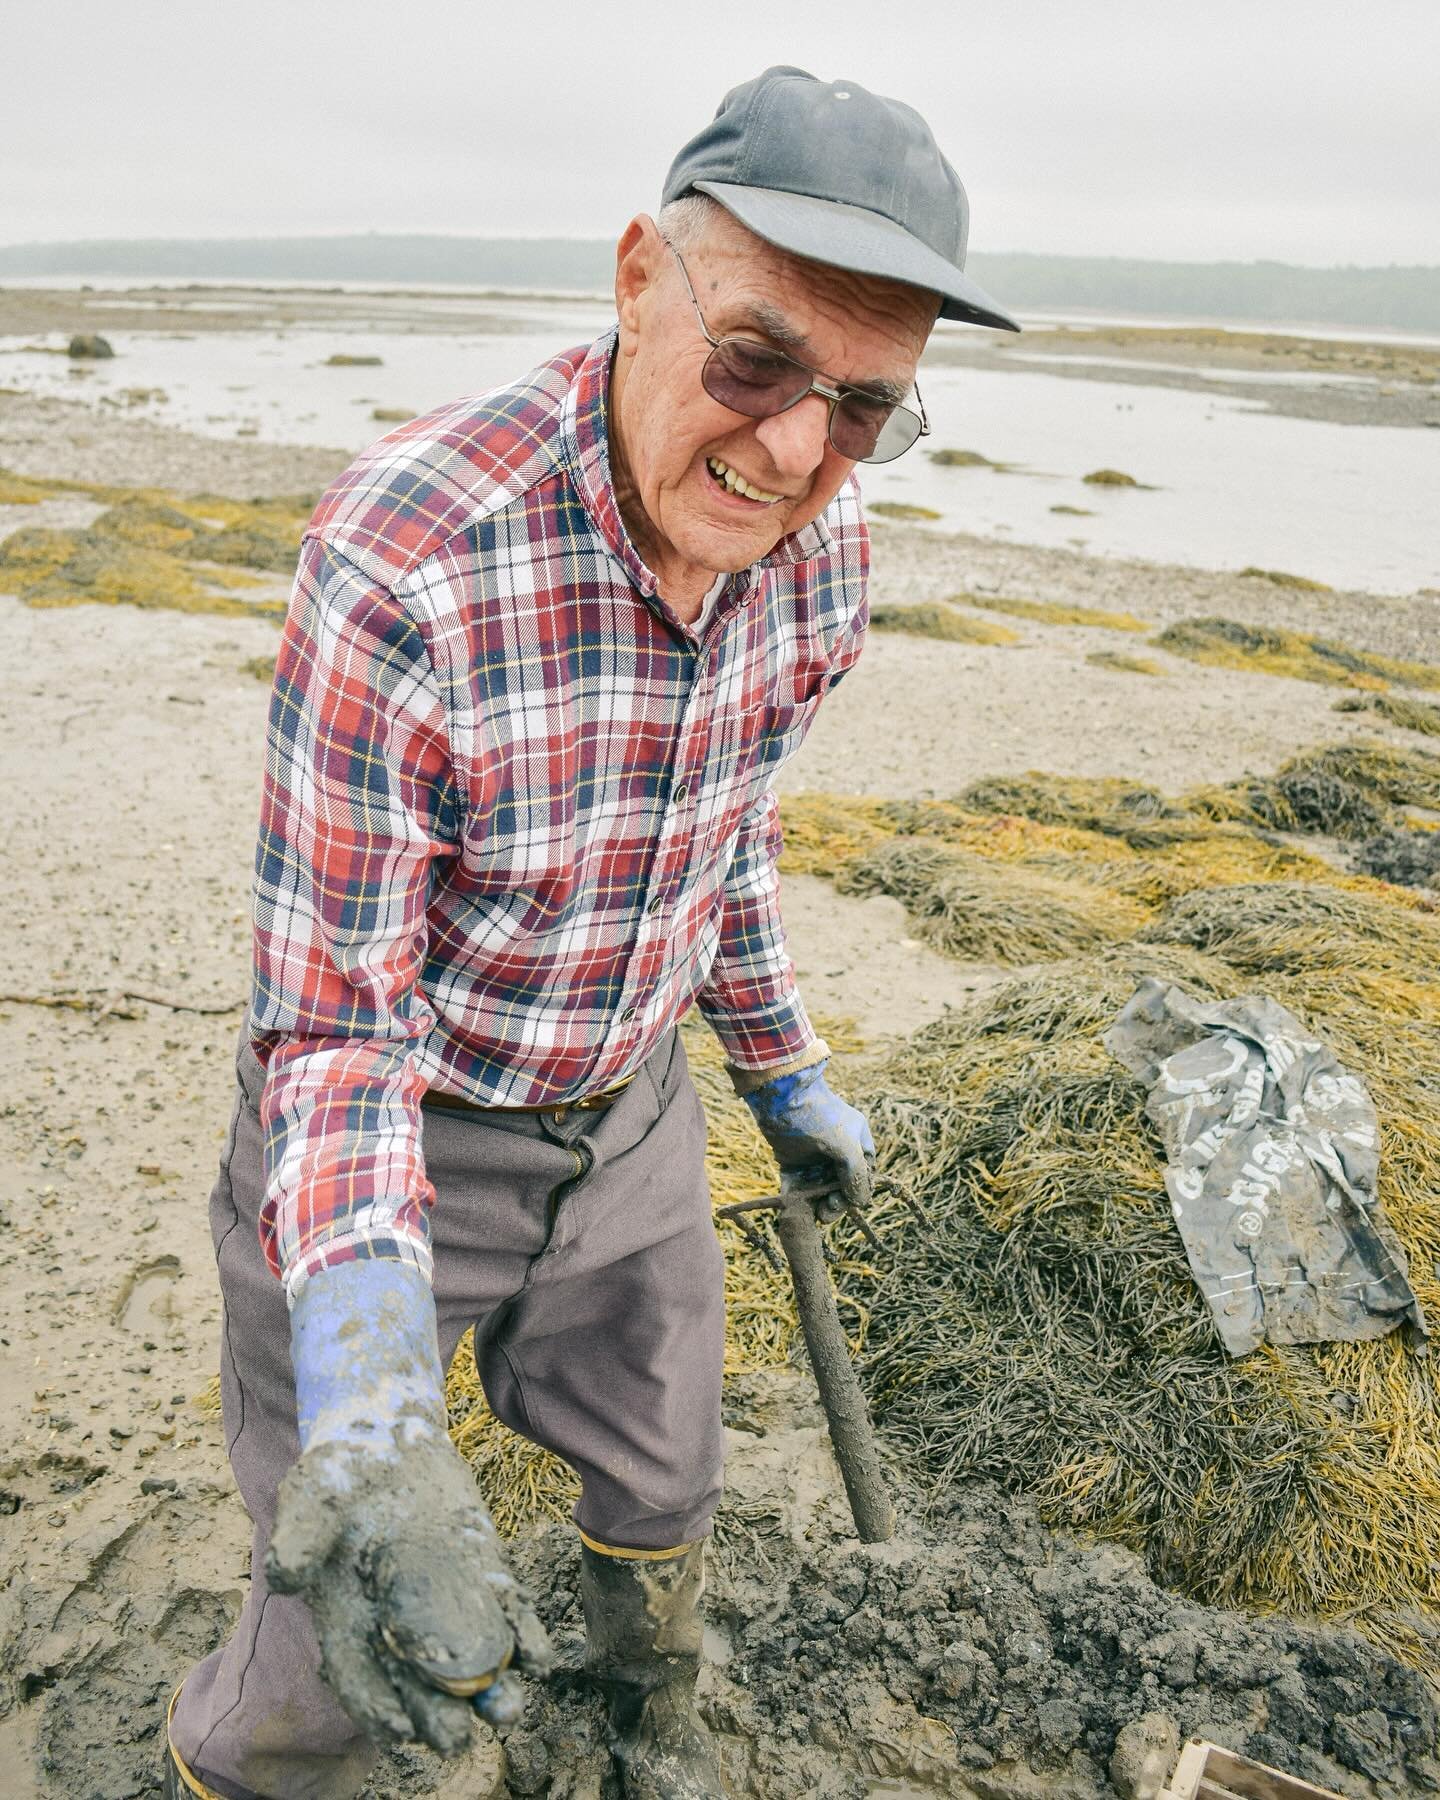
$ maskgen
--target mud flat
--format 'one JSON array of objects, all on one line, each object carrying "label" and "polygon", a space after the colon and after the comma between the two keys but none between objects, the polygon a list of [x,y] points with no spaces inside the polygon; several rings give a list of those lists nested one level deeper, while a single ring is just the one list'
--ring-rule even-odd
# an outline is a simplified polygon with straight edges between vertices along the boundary
[{"label": "mud flat", "polygon": [[[219,1313],[204,1202],[227,1127],[248,954],[247,902],[266,689],[256,676],[277,641],[272,619],[91,604],[44,611],[0,594],[0,654],[9,673],[3,766],[12,796],[0,1034],[9,1082],[0,1109],[0,1214],[9,1252],[0,1271],[0,1783],[8,1797],[157,1793],[163,1711],[174,1681],[229,1628],[245,1590],[248,1531],[230,1487],[219,1423],[197,1399],[215,1369]],[[1114,1797],[1142,1736],[1202,1732],[1361,1800],[1390,1800],[1436,1787],[1434,1696],[1420,1678],[1350,1631],[1211,1611],[1159,1588],[1131,1553],[1043,1530],[1025,1500],[973,1483],[929,1503],[903,1486],[904,1526],[895,1545],[866,1551],[847,1536],[841,1495],[803,1375],[778,1371],[731,1383],[729,1491],[718,1529],[707,1706],[738,1793]],[[1306,745],[1365,736],[1420,749],[1428,740],[1373,713],[1333,713],[1335,687],[1171,656],[1143,636],[1010,613],[1014,642],[982,645],[880,634],[819,723],[787,787],[904,799],[951,795],[974,779],[1035,769],[1141,779],[1169,789],[1266,772]],[[1258,579],[1029,549],[879,524],[875,533],[875,601],[895,605],[985,593],[1132,615],[1150,627],[1211,615],[1330,635],[1389,658],[1434,654],[1434,599],[1303,592]],[[340,452],[190,438],[151,423],[8,394],[0,397],[0,466],[36,476],[252,498],[319,487],[345,460]],[[801,875],[786,887],[794,953],[813,1008],[852,1019],[867,1046],[879,1050],[996,980],[995,968],[946,960],[913,936],[895,900],[836,895],[827,881]],[[396,1753],[377,1774],[371,1796],[452,1792],[594,1797],[607,1793],[594,1701],[581,1690],[569,1532],[553,1526],[516,1546],[570,1667],[508,1746],[507,1790],[483,1755],[463,1780],[417,1753]],[[0,509],[0,534],[36,524],[85,529],[103,503],[74,496]],[[1103,646],[1143,651],[1161,676],[1088,661]]]},{"label": "mud flat", "polygon": [[932,361],[980,367],[1043,366],[1046,372],[1075,379],[1167,387],[1230,396],[1287,416],[1352,425],[1423,427],[1440,426],[1440,346],[1382,338],[1372,341],[1281,332],[1178,325],[1118,325],[1097,322],[1094,326],[1030,327],[1016,343],[960,335],[941,339],[928,354]]}]

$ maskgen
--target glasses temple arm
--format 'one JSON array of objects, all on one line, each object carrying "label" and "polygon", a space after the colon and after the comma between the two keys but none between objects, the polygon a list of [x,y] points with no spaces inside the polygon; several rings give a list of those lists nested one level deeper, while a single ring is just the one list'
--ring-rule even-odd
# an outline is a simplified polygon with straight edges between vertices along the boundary
[{"label": "glasses temple arm", "polygon": [[917,381],[915,385],[915,394],[921,422],[920,436],[930,435],[931,431],[922,396]]}]

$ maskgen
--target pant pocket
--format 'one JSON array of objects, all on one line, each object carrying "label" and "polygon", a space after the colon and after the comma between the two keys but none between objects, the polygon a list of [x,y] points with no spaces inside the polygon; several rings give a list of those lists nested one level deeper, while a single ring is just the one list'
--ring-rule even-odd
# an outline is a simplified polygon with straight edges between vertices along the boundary
[{"label": "pant pocket", "polygon": [[651,1080],[662,1112],[674,1097],[687,1065],[678,1027],[672,1027],[647,1059],[645,1069]]}]

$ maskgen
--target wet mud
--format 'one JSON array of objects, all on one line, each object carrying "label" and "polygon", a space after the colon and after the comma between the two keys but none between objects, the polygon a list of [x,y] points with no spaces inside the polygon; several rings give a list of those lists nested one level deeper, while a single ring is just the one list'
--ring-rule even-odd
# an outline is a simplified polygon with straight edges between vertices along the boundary
[{"label": "wet mud", "polygon": [[[958,1800],[1131,1800],[1171,1744],[1200,1733],[1356,1800],[1395,1800],[1440,1789],[1435,1696],[1420,1677],[1353,1633],[1208,1609],[1159,1588],[1131,1552],[1068,1540],[1040,1527],[1030,1506],[983,1484],[967,1485],[927,1518],[899,1482],[900,1532],[889,1545],[859,1545],[815,1403],[800,1372],[780,1372],[738,1384],[732,1394],[729,1487],[709,1560],[706,1649],[699,1705],[718,1742],[729,1791],[761,1800],[862,1800],[883,1794],[938,1795]],[[148,1510],[70,1543],[61,1579],[12,1581],[0,1613],[0,1768],[5,1765],[16,1715],[38,1708],[34,1784],[4,1791],[85,1800],[121,1800],[159,1794],[165,1708],[176,1680],[229,1631],[244,1593],[233,1500],[206,1484],[148,1495]],[[459,1765],[410,1748],[385,1753],[364,1799],[501,1794],[560,1800],[618,1800],[599,1695],[584,1674],[578,1543],[567,1526],[516,1541],[513,1558],[556,1642],[557,1670],[546,1684],[532,1683],[524,1722],[504,1735],[503,1774],[486,1733]],[[93,1472],[78,1459],[18,1476],[28,1506],[55,1483],[84,1482]]]},{"label": "wet mud", "polygon": [[[765,1800],[802,1794],[849,1800],[887,1793],[955,1796],[955,1800],[1067,1795],[1072,1800],[1128,1800],[1160,1745],[1202,1734],[1348,1796],[1392,1800],[1436,1789],[1436,1698],[1421,1678],[1354,1634],[1208,1609],[1158,1588],[1137,1556],[1108,1545],[1080,1545],[1042,1529],[1029,1505],[982,1484],[968,1485],[928,1519],[905,1509],[896,1541],[867,1548],[854,1539],[824,1434],[810,1421],[734,1436],[729,1494],[712,1555],[701,1709],[718,1738],[731,1791]],[[509,1793],[558,1799],[611,1794],[600,1708],[579,1672],[583,1641],[574,1591],[576,1555],[568,1531],[559,1527],[520,1548],[521,1565],[556,1641],[562,1669],[506,1743]],[[802,1389],[795,1389],[789,1417],[815,1420]]]}]

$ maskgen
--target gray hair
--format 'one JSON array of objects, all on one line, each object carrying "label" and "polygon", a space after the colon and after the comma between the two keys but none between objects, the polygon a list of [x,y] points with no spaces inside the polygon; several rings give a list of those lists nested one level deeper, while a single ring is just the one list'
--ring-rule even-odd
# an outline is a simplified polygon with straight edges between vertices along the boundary
[{"label": "gray hair", "polygon": [[683,253],[695,247],[703,238],[724,209],[710,196],[693,191],[665,204],[661,209],[656,220],[660,234],[671,247]]}]

